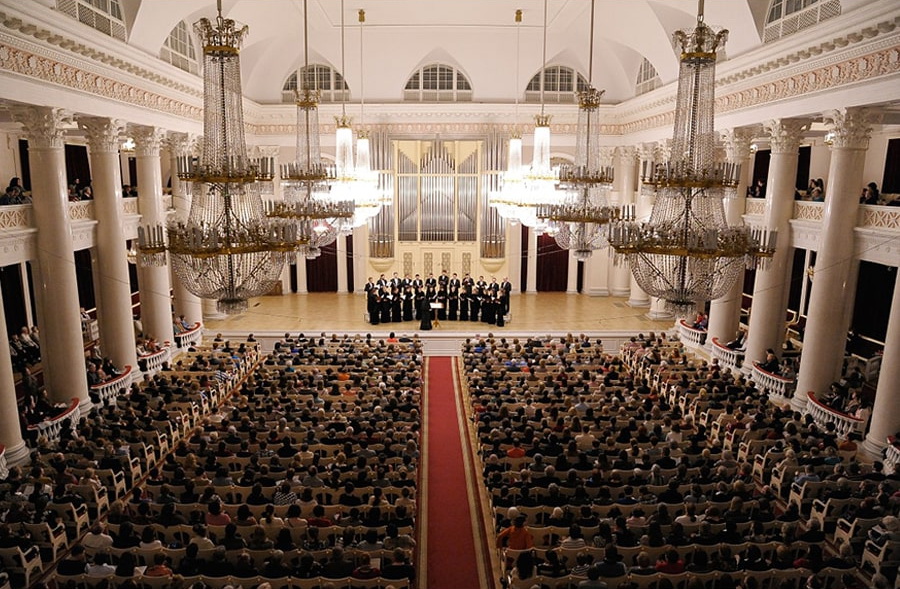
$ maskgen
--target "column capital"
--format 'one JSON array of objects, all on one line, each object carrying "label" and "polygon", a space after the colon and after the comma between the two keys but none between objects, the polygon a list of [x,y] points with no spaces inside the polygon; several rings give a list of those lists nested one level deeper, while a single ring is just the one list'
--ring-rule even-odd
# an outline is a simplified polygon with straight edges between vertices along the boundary
[{"label": "column capital", "polygon": [[137,125],[128,128],[135,141],[135,154],[139,157],[146,157],[159,156],[162,143],[165,136],[165,130],[158,127]]},{"label": "column capital", "polygon": [[600,164],[603,165],[611,165],[616,154],[616,148],[612,146],[599,146]]},{"label": "column capital", "polygon": [[194,157],[201,157],[203,152],[204,146],[204,137],[201,135],[195,135],[191,134],[189,137],[189,154]]},{"label": "column capital", "polygon": [[823,117],[833,136],[832,149],[867,150],[872,130],[870,123],[875,122],[876,117],[869,109],[861,108],[841,108],[827,111],[823,113]]},{"label": "column capital", "polygon": [[771,153],[792,154],[796,155],[805,132],[808,131],[811,121],[808,119],[774,119],[763,123],[765,131],[769,134],[771,142]]},{"label": "column capital", "polygon": [[758,125],[753,127],[743,127],[720,130],[720,135],[724,145],[727,161],[731,163],[744,163],[751,154],[751,146],[753,139],[762,131]]},{"label": "column capital", "polygon": [[190,137],[188,133],[170,131],[164,136],[163,143],[172,155],[184,155],[189,153],[190,145]]},{"label": "column capital", "polygon": [[659,161],[668,161],[671,159],[672,145],[672,138],[661,140],[656,143],[656,152],[659,157]]},{"label": "column capital", "polygon": [[615,149],[615,155],[620,158],[627,159],[636,160],[638,155],[638,151],[636,147],[632,145],[626,145],[624,146],[617,146]]},{"label": "column capital", "polygon": [[62,149],[64,145],[65,130],[63,126],[72,124],[72,114],[60,108],[40,106],[14,106],[9,109],[13,119],[21,124],[30,148],[51,149]]},{"label": "column capital", "polygon": [[78,116],[76,118],[79,128],[85,132],[90,150],[97,153],[118,153],[120,137],[126,127],[125,121],[106,117]]},{"label": "column capital", "polygon": [[645,161],[655,161],[657,153],[657,144],[654,142],[644,142],[638,146],[640,158]]}]

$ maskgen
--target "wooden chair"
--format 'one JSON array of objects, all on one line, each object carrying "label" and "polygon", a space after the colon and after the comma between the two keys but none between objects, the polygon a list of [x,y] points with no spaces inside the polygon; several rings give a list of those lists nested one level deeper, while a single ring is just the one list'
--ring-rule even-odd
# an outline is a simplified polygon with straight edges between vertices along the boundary
[{"label": "wooden chair", "polygon": [[48,504],[48,508],[59,514],[65,523],[67,530],[71,532],[73,537],[80,537],[90,525],[87,508],[83,505],[76,508],[73,504],[66,503],[64,504],[57,504],[52,502]]},{"label": "wooden chair", "polygon": [[23,552],[18,546],[9,548],[0,548],[0,558],[5,568],[11,572],[20,574],[24,576],[26,587],[30,586],[31,574],[36,571],[39,574],[43,572],[43,565],[39,551],[36,548],[27,552]]},{"label": "wooden chair", "polygon": [[883,567],[891,567],[896,568],[900,563],[900,541],[887,541],[882,547],[871,541],[866,541],[862,556],[860,568],[867,572],[880,573]]},{"label": "wooden chair", "polygon": [[48,523],[44,522],[36,524],[22,524],[30,533],[35,543],[40,547],[49,549],[52,553],[52,560],[56,562],[60,549],[67,549],[69,545],[65,525],[61,523],[55,528],[51,529]]}]

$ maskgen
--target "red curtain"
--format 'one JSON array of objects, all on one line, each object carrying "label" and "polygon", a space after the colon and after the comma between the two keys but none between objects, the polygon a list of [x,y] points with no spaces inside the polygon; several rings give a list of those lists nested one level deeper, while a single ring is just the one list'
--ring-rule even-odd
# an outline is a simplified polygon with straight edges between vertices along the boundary
[{"label": "red curtain", "polygon": [[568,252],[557,245],[553,237],[543,234],[538,237],[537,266],[537,288],[538,292],[566,291],[567,287],[569,257]]},{"label": "red curtain", "polygon": [[307,277],[307,288],[308,292],[337,292],[337,252],[336,243],[333,242],[327,246],[321,248],[321,255],[315,259],[306,261]]}]

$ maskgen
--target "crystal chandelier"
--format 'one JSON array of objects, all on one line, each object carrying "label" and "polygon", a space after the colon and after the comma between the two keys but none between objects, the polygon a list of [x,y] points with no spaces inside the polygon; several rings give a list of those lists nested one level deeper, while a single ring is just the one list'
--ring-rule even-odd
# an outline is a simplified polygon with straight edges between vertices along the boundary
[{"label": "crystal chandelier", "polygon": [[617,211],[608,205],[606,194],[613,181],[613,168],[601,165],[599,138],[599,109],[604,91],[592,87],[595,0],[591,4],[588,75],[588,89],[578,92],[579,114],[576,135],[576,155],[574,165],[561,166],[559,175],[560,187],[567,195],[562,203],[538,206],[537,217],[553,224],[556,230],[554,238],[559,247],[572,251],[576,260],[584,261],[591,257],[593,251],[606,247],[609,223],[617,215]]},{"label": "crystal chandelier", "polygon": [[[507,170],[501,174],[500,183],[500,190],[489,192],[489,205],[495,208],[500,216],[514,225],[520,221],[518,214],[524,199],[524,178],[525,170],[522,164],[522,138],[516,126],[508,145]],[[519,89],[520,26],[522,22],[523,10],[517,9],[515,13],[516,31],[516,81],[514,121],[518,125]]]},{"label": "crystal chandelier", "polygon": [[739,180],[740,166],[715,162],[714,97],[716,51],[727,39],[727,30],[716,32],[703,22],[703,0],[699,0],[697,25],[692,31],[676,31],[675,39],[681,48],[681,53],[671,162],[645,162],[641,180],[656,189],[657,195],[648,221],[644,223],[622,222],[611,228],[610,243],[616,253],[616,260],[626,259],[630,265],[636,282],[649,295],[663,299],[667,309],[682,317],[692,312],[696,306],[725,295],[746,268],[753,268],[771,258],[774,252],[775,235],[741,226],[729,226],[726,221],[723,200],[726,190],[733,191]]},{"label": "crystal chandelier", "polygon": [[[341,115],[335,117],[336,126],[335,181],[331,183],[331,199],[338,201],[351,200],[355,206],[355,213],[342,228],[348,234],[352,229],[363,225],[380,212],[384,198],[379,190],[379,174],[371,169],[370,151],[368,137],[361,131],[357,145],[357,155],[355,164],[353,156],[353,132],[351,127],[352,119],[346,113],[346,98],[342,96]],[[345,42],[344,0],[341,0],[341,70],[345,72]],[[360,10],[359,15],[361,42],[361,68],[362,66],[362,24],[365,20],[365,12]]]},{"label": "crystal chandelier", "polygon": [[279,279],[284,262],[297,250],[297,230],[293,224],[270,220],[265,213],[257,182],[271,180],[274,174],[274,159],[248,159],[244,136],[239,49],[248,28],[223,17],[220,0],[216,20],[201,19],[194,26],[204,48],[204,132],[202,156],[197,160],[185,158],[179,160],[178,177],[193,184],[191,208],[187,219],[170,225],[166,231],[161,227],[140,228],[138,237],[139,261],[146,265],[166,265],[166,251],[171,255],[172,269],[188,291],[202,298],[217,300],[218,311],[233,315],[246,310],[249,298],[269,293]]},{"label": "crystal chandelier", "polygon": [[[269,201],[267,213],[270,217],[287,220],[295,224],[300,245],[299,250],[308,260],[319,256],[322,248],[335,241],[340,230],[354,215],[354,203],[350,200],[338,200],[329,193],[330,184],[337,180],[334,171],[322,163],[321,159],[318,114],[318,90],[310,85],[308,46],[308,27],[307,0],[303,1],[304,47],[304,67],[298,74],[298,83],[295,96],[297,114],[296,137],[296,161],[281,166],[281,173],[284,201]],[[297,257],[292,257],[290,262],[295,262]]]}]

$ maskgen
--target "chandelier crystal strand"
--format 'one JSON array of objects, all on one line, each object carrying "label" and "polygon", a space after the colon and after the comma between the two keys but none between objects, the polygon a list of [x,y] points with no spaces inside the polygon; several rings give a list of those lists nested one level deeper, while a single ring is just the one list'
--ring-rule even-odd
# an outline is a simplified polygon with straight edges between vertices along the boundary
[{"label": "chandelier crystal strand", "polygon": [[296,230],[292,225],[270,220],[266,217],[257,181],[270,181],[274,175],[274,160],[270,158],[248,159],[244,135],[239,50],[248,29],[222,17],[220,0],[215,23],[204,17],[193,26],[204,47],[204,127],[203,150],[199,159],[183,158],[179,161],[178,177],[194,184],[192,205],[187,220],[171,224],[165,233],[161,227],[142,228],[139,234],[139,255],[144,263],[165,264],[165,250],[170,253],[172,269],[188,290],[197,296],[216,300],[219,311],[234,315],[247,309],[247,299],[270,292],[278,280],[285,260],[297,247]]},{"label": "chandelier crystal strand", "polygon": [[676,31],[674,37],[681,50],[674,130],[670,160],[662,162],[644,162],[641,181],[656,188],[656,199],[647,223],[636,223],[629,218],[613,227],[610,239],[618,260],[627,259],[637,283],[649,295],[664,299],[666,308],[681,318],[688,315],[698,306],[724,295],[745,271],[767,261],[774,252],[774,234],[753,231],[744,226],[728,226],[722,197],[737,186],[740,170],[739,164],[715,163],[714,99],[716,51],[724,45],[728,33],[725,29],[717,32],[703,22],[703,4],[700,0],[696,27],[689,31]]},{"label": "chandelier crystal strand", "polygon": [[522,165],[522,138],[518,128],[520,36],[523,11],[518,8],[515,13],[516,35],[515,105],[513,131],[509,140],[508,149],[507,170],[501,174],[500,189],[489,193],[489,205],[495,208],[500,216],[514,225],[520,222],[519,214],[520,208],[524,203],[524,169]]},{"label": "chandelier crystal strand", "polygon": [[[304,39],[303,51],[304,67],[298,73],[298,86],[295,93],[297,119],[295,161],[281,166],[281,174],[284,198],[284,202],[270,202],[268,212],[270,217],[283,219],[294,225],[300,245],[299,251],[309,260],[321,255],[321,248],[335,241],[343,224],[348,223],[355,213],[352,201],[335,198],[330,193],[330,186],[336,179],[335,170],[324,165],[321,158],[318,110],[319,89],[310,86],[308,37],[308,21],[307,0],[303,0],[303,17]],[[296,256],[291,256],[290,262],[296,262]]]},{"label": "chandelier crystal strand", "polygon": [[602,249],[608,245],[608,227],[618,212],[608,205],[607,193],[613,181],[613,168],[601,166],[599,109],[604,91],[595,89],[592,85],[595,0],[591,4],[588,79],[588,88],[578,92],[579,112],[576,134],[576,153],[574,165],[561,166],[559,173],[559,185],[565,195],[563,203],[538,206],[537,216],[556,228],[555,241],[559,247],[572,251],[576,260],[584,261],[590,258],[594,250]]}]

